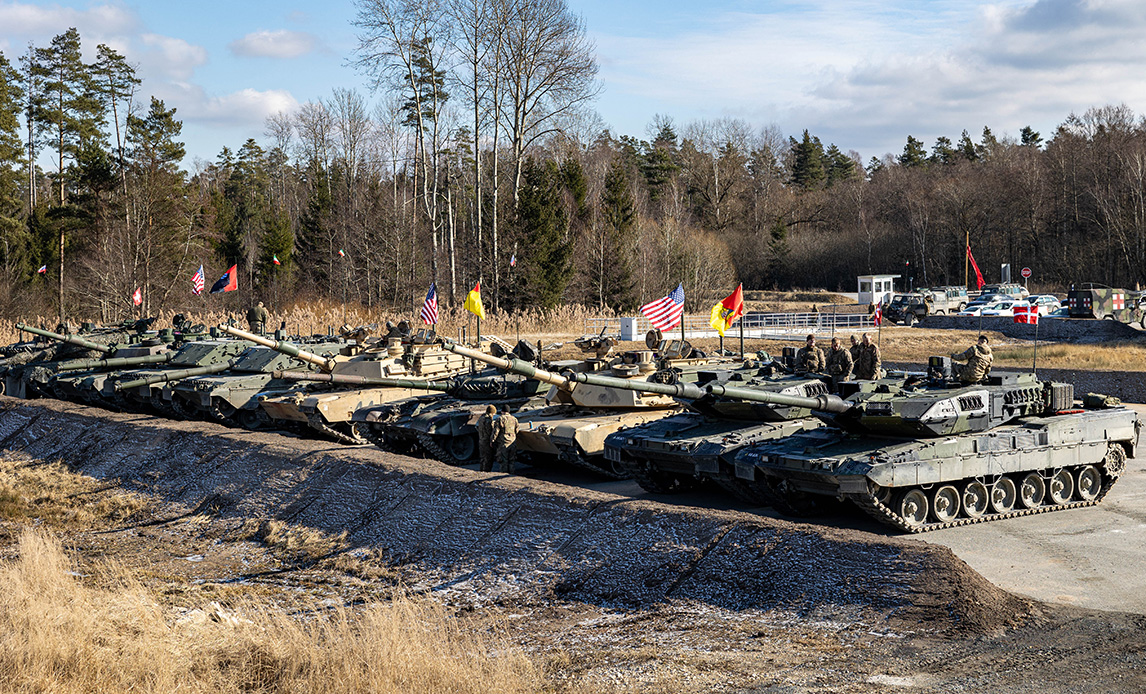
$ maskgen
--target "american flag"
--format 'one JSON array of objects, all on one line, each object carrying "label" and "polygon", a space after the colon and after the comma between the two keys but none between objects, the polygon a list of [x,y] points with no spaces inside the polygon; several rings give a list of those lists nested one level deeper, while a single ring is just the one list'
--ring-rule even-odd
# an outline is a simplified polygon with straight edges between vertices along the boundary
[{"label": "american flag", "polygon": [[643,305],[640,309],[641,314],[649,320],[654,327],[662,331],[666,331],[676,326],[681,320],[683,312],[685,297],[682,283],[678,287],[666,296],[656,301]]},{"label": "american flag", "polygon": [[420,316],[424,323],[432,325],[438,323],[438,302],[436,292],[436,285],[432,283],[425,299]]},{"label": "american flag", "polygon": [[195,295],[199,295],[204,291],[205,285],[205,277],[202,265],[194,275],[192,279],[192,293]]}]

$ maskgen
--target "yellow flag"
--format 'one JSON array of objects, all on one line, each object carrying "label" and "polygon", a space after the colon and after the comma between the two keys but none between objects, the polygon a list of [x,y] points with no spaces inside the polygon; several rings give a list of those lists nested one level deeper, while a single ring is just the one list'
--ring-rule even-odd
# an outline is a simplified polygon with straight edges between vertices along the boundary
[{"label": "yellow flag", "polygon": [[712,308],[710,319],[710,323],[719,333],[723,337],[727,329],[744,313],[743,292],[741,283],[734,292]]},{"label": "yellow flag", "polygon": [[469,292],[464,303],[464,308],[481,319],[485,319],[486,317],[480,294],[480,282],[475,284],[474,289]]}]

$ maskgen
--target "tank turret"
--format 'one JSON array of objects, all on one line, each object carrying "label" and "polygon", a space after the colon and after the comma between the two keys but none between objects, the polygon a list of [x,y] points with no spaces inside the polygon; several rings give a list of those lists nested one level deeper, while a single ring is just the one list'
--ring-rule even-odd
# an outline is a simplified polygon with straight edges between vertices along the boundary
[{"label": "tank turret", "polygon": [[90,341],[75,335],[65,334],[61,334],[29,326],[22,323],[16,323],[16,329],[46,338],[100,352],[106,354],[111,353],[115,351],[114,347]]},{"label": "tank turret", "polygon": [[324,371],[329,373],[335,368],[337,361],[330,357],[325,357],[303,349],[285,340],[274,340],[239,329],[232,326],[219,326],[219,331],[275,350],[304,362],[311,364]]},{"label": "tank turret", "polygon": [[152,385],[180,380],[191,377],[220,373],[228,370],[234,367],[237,361],[235,358],[227,361],[203,366],[186,369],[162,371],[142,378],[126,381],[117,381],[114,385],[115,391],[124,391]]}]

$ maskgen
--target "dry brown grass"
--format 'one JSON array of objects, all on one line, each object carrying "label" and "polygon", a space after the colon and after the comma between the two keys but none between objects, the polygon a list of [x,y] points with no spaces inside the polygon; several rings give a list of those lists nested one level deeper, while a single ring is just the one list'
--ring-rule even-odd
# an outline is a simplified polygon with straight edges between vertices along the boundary
[{"label": "dry brown grass", "polygon": [[62,462],[23,461],[4,457],[0,459],[0,519],[15,521],[37,519],[57,527],[86,528],[104,522],[119,523],[148,506],[142,496],[117,489],[106,488],[93,478],[73,473]]},{"label": "dry brown grass", "polygon": [[321,531],[303,526],[292,526],[281,521],[248,519],[243,525],[238,534],[238,539],[246,539],[257,538],[269,547],[285,552],[295,557],[310,560],[320,559],[347,547],[345,531],[335,537]]},{"label": "dry brown grass", "polygon": [[433,692],[526,692],[546,689],[542,673],[521,651],[506,646],[496,630],[475,631],[432,601],[405,598],[352,610],[340,607],[321,612],[268,607],[242,600],[226,607],[211,603],[186,612],[169,609],[127,571],[104,567],[102,586],[87,585],[56,539],[42,529],[25,528],[19,539],[19,558],[0,566],[0,681],[3,691],[79,693],[112,692]]}]

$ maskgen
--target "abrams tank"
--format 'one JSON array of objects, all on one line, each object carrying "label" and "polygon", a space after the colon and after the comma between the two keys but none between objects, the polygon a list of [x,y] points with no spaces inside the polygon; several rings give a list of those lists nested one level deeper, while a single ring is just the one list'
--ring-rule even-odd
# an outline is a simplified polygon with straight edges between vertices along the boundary
[{"label": "abrams tank", "polygon": [[[606,459],[604,455],[604,441],[610,434],[668,416],[681,409],[673,394],[655,390],[617,387],[616,382],[607,387],[578,380],[580,374],[608,375],[620,382],[647,382],[659,379],[686,382],[696,381],[700,371],[717,361],[702,357],[655,360],[652,350],[632,351],[611,359],[586,359],[560,375],[517,359],[492,357],[447,342],[446,348],[464,356],[549,384],[545,406],[520,411],[516,416],[518,420],[517,451],[530,459],[556,459],[618,480],[630,477],[627,469]],[[679,356],[688,350],[679,347],[671,356]]]},{"label": "abrams tank", "polygon": [[[183,417],[207,419],[252,430],[266,428],[273,422],[259,405],[258,397],[287,394],[302,387],[297,381],[285,379],[275,373],[306,363],[267,347],[255,345],[248,348],[236,361],[233,367],[226,374],[209,374],[199,375],[168,383],[163,387],[162,396]],[[325,342],[305,345],[315,354],[325,357],[335,355],[343,343]]]},{"label": "abrams tank", "polygon": [[709,389],[715,394],[767,402],[788,402],[813,408],[833,425],[741,450],[734,458],[737,477],[770,497],[778,511],[797,516],[814,514],[830,499],[849,500],[881,522],[910,533],[1090,505],[1099,502],[1125,469],[1127,457],[1133,457],[1140,425],[1137,415],[1113,398],[1090,394],[1076,401],[1072,385],[1038,380],[1034,374],[993,374],[984,383],[964,385],[950,379],[950,358],[934,356],[929,363],[930,378],[920,383],[884,387],[854,396],[849,403],[834,397],[817,401],[719,386]]},{"label": "abrams tank", "polygon": [[[315,366],[322,373],[340,377],[349,376],[369,379],[398,378],[419,381],[440,381],[470,368],[469,361],[442,349],[432,331],[421,330],[406,344],[399,338],[391,338],[368,348],[355,344],[346,345],[339,354],[331,357],[322,357],[285,342],[272,340],[231,327],[220,327],[224,332],[271,348]],[[290,427],[292,423],[306,425],[330,439],[349,444],[370,443],[361,433],[361,426],[351,418],[356,410],[418,395],[420,391],[407,388],[381,387],[374,388],[330,389],[337,382],[329,381],[325,386],[317,385],[283,395],[264,395],[259,397],[260,407],[278,425]]]}]

